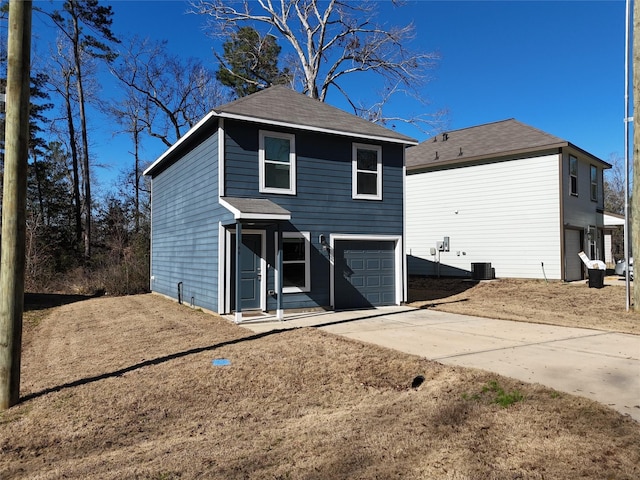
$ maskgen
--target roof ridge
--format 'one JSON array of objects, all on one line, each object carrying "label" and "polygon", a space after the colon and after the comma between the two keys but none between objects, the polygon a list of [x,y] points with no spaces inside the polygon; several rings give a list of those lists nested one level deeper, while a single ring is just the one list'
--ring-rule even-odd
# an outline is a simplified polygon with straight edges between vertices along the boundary
[{"label": "roof ridge", "polygon": [[[556,140],[561,142],[570,143],[569,141],[538,128],[523,122],[513,117],[507,119],[490,122],[482,124],[465,127],[459,129],[453,130],[446,130],[440,133],[453,134],[470,130],[480,129],[482,128],[500,124],[513,123],[525,128],[532,130],[536,132],[545,136],[550,137]],[[431,137],[431,139],[436,137],[439,135],[435,135]]]},{"label": "roof ridge", "polygon": [[518,120],[514,118],[512,120],[519,124],[523,126],[531,129],[543,134],[554,138],[561,141],[562,142],[571,143],[567,140],[557,136],[538,128],[525,123]]},{"label": "roof ridge", "polygon": [[221,116],[229,115],[241,118],[289,125],[302,128],[309,128],[329,133],[348,134],[364,137],[386,139],[394,142],[404,142],[408,144],[418,144],[417,140],[389,128],[348,112],[338,107],[282,85],[274,85],[221,106],[213,110],[215,114]]}]

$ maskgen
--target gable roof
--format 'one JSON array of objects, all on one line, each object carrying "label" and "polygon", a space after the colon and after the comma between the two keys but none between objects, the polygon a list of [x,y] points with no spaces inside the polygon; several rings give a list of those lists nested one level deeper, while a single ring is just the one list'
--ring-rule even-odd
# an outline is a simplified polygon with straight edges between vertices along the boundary
[{"label": "gable roof", "polygon": [[342,135],[348,134],[360,138],[374,140],[382,140],[411,145],[417,145],[417,140],[361,118],[325,103],[311,98],[281,85],[273,86],[214,109],[218,116],[225,118],[232,118],[275,125]]},{"label": "gable roof", "polygon": [[203,131],[218,118],[226,118],[262,124],[352,137],[364,140],[382,141],[407,145],[418,145],[417,140],[389,129],[373,123],[280,85],[276,85],[218,107],[210,112],[175,143],[144,171],[144,175],[152,174],[158,167],[168,161],[172,154],[192,137]]},{"label": "gable roof", "polygon": [[571,147],[582,152],[597,161],[604,164],[607,169],[610,165],[567,141],[513,119],[500,121],[443,133],[433,137],[414,147],[408,149],[406,155],[407,170],[465,163],[487,159],[527,154],[547,150],[558,149],[564,147]]}]

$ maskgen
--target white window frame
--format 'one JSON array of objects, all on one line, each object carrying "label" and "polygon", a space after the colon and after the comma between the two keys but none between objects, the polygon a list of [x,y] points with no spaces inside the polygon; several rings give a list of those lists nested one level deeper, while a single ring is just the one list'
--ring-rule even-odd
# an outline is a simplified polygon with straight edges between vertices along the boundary
[{"label": "white window frame", "polygon": [[[590,193],[591,201],[598,202],[599,184],[598,179],[599,179],[597,166],[593,165],[590,165]],[[595,171],[595,176],[593,175]]]},{"label": "white window frame", "polygon": [[[577,157],[570,155],[569,158],[569,189],[570,195],[574,196],[578,196],[579,186],[578,181],[578,177],[579,163]],[[571,170],[572,170],[571,166],[574,161],[575,163],[575,174],[573,174]],[[573,189],[573,184],[574,184],[573,180],[575,177],[575,192]]]},{"label": "white window frame", "polygon": [[[303,287],[283,287],[282,294],[293,293],[300,293],[309,292],[311,289],[311,249],[310,232],[282,232],[283,241],[286,238],[304,239],[305,253],[305,257],[304,261],[305,267],[305,279]],[[285,264],[304,263],[301,261],[283,261],[283,270],[285,265]],[[276,259],[277,257],[277,232],[275,238]]]},{"label": "white window frame", "polygon": [[[382,200],[382,146],[377,145],[354,143],[352,147],[352,199],[378,200]],[[369,194],[358,194],[358,173],[373,173],[373,171],[358,170],[357,165],[357,153],[359,149],[376,151],[377,155],[377,168],[376,172],[377,178],[377,192],[375,195]]]},{"label": "white window frame", "polygon": [[[261,130],[259,132],[259,189],[260,193],[270,193],[296,195],[296,164],[295,141],[295,135],[286,133]],[[265,137],[277,138],[289,140],[290,147],[289,158],[289,188],[285,189],[266,186],[266,171],[265,164],[266,162],[264,144]]]}]

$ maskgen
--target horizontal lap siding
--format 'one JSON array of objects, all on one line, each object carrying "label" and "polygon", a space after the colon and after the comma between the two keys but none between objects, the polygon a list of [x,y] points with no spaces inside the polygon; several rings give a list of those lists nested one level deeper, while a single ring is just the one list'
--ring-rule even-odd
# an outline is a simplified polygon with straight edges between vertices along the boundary
[{"label": "horizontal lap siding", "polygon": [[[311,292],[286,294],[283,298],[284,308],[302,308],[330,305],[330,273],[329,254],[319,243],[319,235],[324,234],[328,242],[330,234],[391,235],[401,236],[403,232],[403,146],[383,144],[383,201],[357,200],[352,199],[352,143],[369,143],[337,136],[306,132],[295,132],[297,164],[297,195],[258,194],[258,126],[253,129],[227,121],[225,125],[226,133],[226,195],[231,196],[268,198],[291,212],[291,222],[283,229],[310,232],[311,244]],[[269,229],[267,237],[267,259],[271,273],[275,262],[274,229]],[[269,297],[267,306],[271,309],[275,307],[275,299]],[[266,130],[293,133],[288,129],[270,129]],[[270,273],[268,288],[273,289],[273,279]]]},{"label": "horizontal lap siding", "polygon": [[[603,200],[602,183],[599,181],[598,201],[592,201],[591,196],[590,167],[592,163],[588,161],[585,157],[579,154],[574,155],[578,161],[578,196],[571,195],[570,190],[569,161],[569,155],[565,154],[563,159],[564,165],[563,172],[564,198],[564,224],[586,228],[590,225],[603,227],[604,222],[603,215],[597,213],[597,209],[603,210]],[[602,169],[598,166],[599,175],[600,177]]]},{"label": "horizontal lap siding", "polygon": [[409,274],[436,275],[435,257],[430,254],[430,249],[446,236],[450,237],[450,251],[440,253],[440,275],[469,275],[472,263],[491,262],[497,277],[530,278],[561,278],[561,261],[559,155],[545,156],[407,175],[407,244]]},{"label": "horizontal lap siding", "polygon": [[152,290],[177,299],[178,282],[182,282],[183,301],[217,312],[218,236],[218,221],[215,210],[219,209],[217,198],[217,157],[218,153],[217,134],[200,144],[175,163],[153,178],[152,191],[153,198],[152,225]]}]

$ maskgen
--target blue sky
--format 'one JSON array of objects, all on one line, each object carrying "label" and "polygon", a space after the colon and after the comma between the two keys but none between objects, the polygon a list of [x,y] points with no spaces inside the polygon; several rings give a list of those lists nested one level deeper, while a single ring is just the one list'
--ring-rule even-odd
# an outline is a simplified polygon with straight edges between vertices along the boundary
[{"label": "blue sky", "polygon": [[[393,114],[408,116],[426,111],[447,110],[447,129],[452,130],[510,118],[514,118],[569,141],[606,161],[614,154],[624,155],[624,68],[625,0],[589,1],[411,1],[401,8],[393,8],[389,2],[379,2],[381,16],[388,25],[415,22],[416,36],[411,49],[440,52],[440,59],[422,93],[431,101],[428,107],[417,107],[414,101],[395,102]],[[115,13],[113,29],[120,37],[134,34],[167,40],[169,49],[180,54],[201,58],[216,68],[212,50],[220,46],[204,33],[205,17],[186,14],[189,5],[183,1],[110,1]],[[112,124],[96,114],[92,119],[95,163],[104,165],[96,170],[106,189],[122,168],[131,162],[127,152],[131,149],[125,137],[112,135]],[[43,19],[34,15],[34,50],[44,53],[49,38]],[[159,141],[149,140],[143,153],[151,162],[166,149]],[[397,122],[396,129],[421,141],[428,135]],[[105,101],[114,94],[112,79],[102,76]],[[348,86],[363,97],[374,93],[374,88],[362,88],[362,79],[356,79],[361,83]],[[338,94],[329,95],[328,102],[346,109]]]}]

